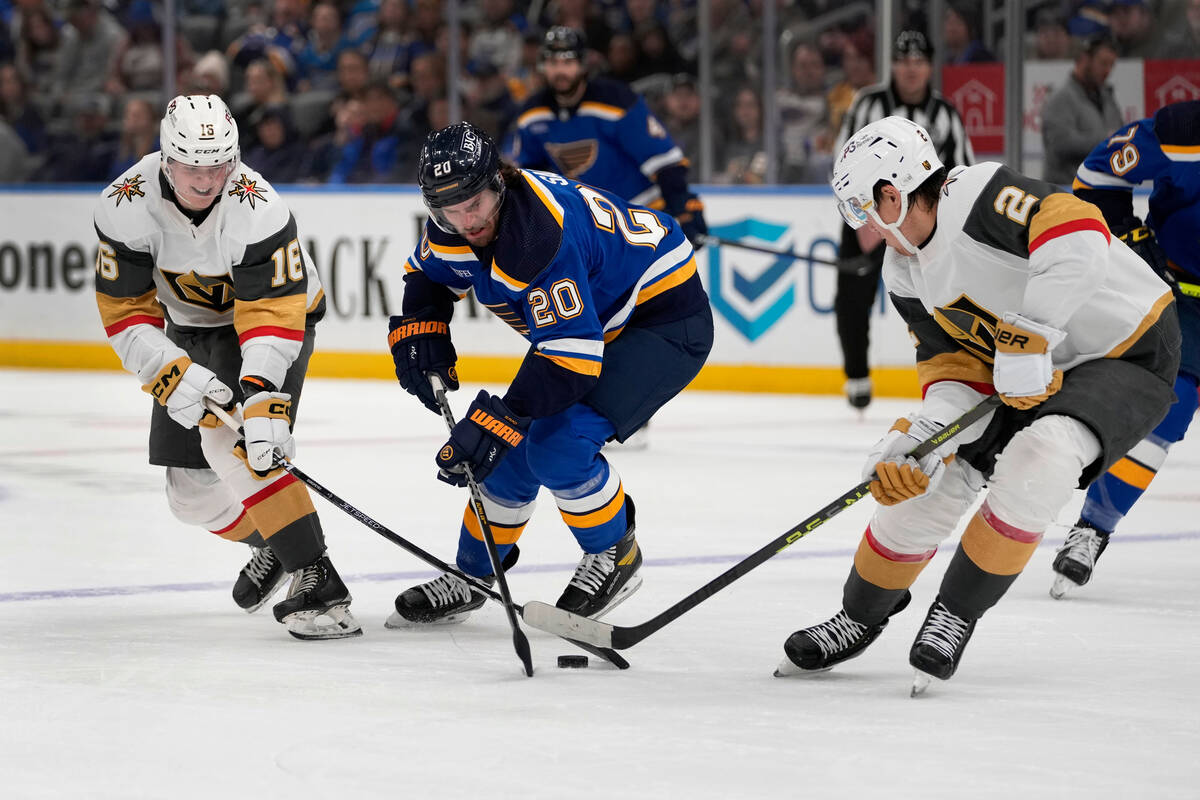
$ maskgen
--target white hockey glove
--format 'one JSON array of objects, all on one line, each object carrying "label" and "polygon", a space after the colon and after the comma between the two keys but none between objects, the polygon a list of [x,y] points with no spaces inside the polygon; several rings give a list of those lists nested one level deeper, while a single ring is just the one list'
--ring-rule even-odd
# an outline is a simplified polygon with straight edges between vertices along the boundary
[{"label": "white hockey glove", "polygon": [[274,454],[278,451],[283,458],[289,459],[295,456],[295,444],[290,430],[291,396],[285,393],[261,391],[247,398],[243,404],[243,425],[244,441],[238,442],[234,449],[235,454],[244,459],[249,469],[259,478],[266,478],[274,469]]},{"label": "white hockey glove", "polygon": [[897,420],[888,433],[870,450],[862,472],[863,479],[872,479],[869,488],[874,498],[882,505],[890,506],[932,491],[944,475],[945,465],[952,457],[954,445],[949,442],[919,460],[906,456],[910,451],[943,428],[944,424],[915,414],[912,419],[904,418]]},{"label": "white hockey glove", "polygon": [[1064,331],[1030,320],[1012,312],[1007,312],[996,328],[996,351],[993,369],[993,385],[1005,404],[1023,410],[1031,408],[1046,400],[1061,388],[1062,372],[1053,368],[1052,351],[1067,336]]},{"label": "white hockey glove", "polygon": [[[184,428],[190,429],[199,424],[215,424],[215,417],[205,409],[203,400],[208,397],[222,407],[228,407],[233,397],[233,391],[217,378],[212,371],[201,365],[195,363],[185,356],[174,360],[163,367],[152,381],[142,386],[143,390],[155,397],[160,404],[166,407],[169,417]],[[201,423],[206,414],[209,419]]]}]

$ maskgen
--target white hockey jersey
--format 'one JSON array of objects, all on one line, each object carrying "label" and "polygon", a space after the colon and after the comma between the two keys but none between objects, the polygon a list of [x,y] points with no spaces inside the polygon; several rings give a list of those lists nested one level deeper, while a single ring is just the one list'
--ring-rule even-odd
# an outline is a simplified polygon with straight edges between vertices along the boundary
[{"label": "white hockey jersey", "polygon": [[1173,299],[1170,290],[1151,268],[1121,241],[1110,234],[1099,209],[1050,184],[1025,177],[999,163],[987,162],[950,171],[938,204],[934,231],[912,258],[888,248],[882,275],[888,290],[917,341],[918,374],[923,388],[941,380],[960,380],[990,394],[996,325],[1008,311],[1064,331],[1067,335],[1051,354],[1056,368],[1067,370],[1090,359],[1120,357],[1158,318]]},{"label": "white hockey jersey", "polygon": [[205,213],[184,213],[161,172],[158,152],[146,156],[102,192],[93,217],[100,242],[96,266],[97,301],[107,336],[126,368],[147,382],[165,365],[184,354],[163,332],[166,317],[177,328],[206,328],[233,325],[237,331],[243,355],[243,374],[260,376],[279,386],[302,344],[307,321],[323,313],[324,295],[314,264],[299,242],[295,220],[285,203],[261,175],[239,162],[215,204]]}]

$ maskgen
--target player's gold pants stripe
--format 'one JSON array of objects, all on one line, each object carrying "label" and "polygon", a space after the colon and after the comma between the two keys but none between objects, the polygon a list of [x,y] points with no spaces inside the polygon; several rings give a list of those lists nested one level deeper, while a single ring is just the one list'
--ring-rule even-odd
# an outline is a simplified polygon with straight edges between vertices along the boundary
[{"label": "player's gold pants stripe", "polygon": [[1143,319],[1134,332],[1105,356],[1111,358],[1117,358],[1121,356],[1146,333],[1146,331],[1158,321],[1163,311],[1173,300],[1173,293],[1169,289],[1154,303],[1149,312]]},{"label": "player's gold pants stripe", "polygon": [[286,474],[246,500],[244,504],[248,514],[255,524],[263,538],[267,539],[287,526],[309,514],[314,514],[315,510],[306,487],[290,474]]},{"label": "player's gold pants stripe", "polygon": [[1015,575],[1020,573],[1031,557],[1041,539],[1041,534],[1022,530],[1006,525],[991,514],[986,504],[970,520],[961,540],[963,550],[973,563],[984,571],[996,575]]},{"label": "player's gold pants stripe", "polygon": [[[515,544],[522,534],[527,523],[511,526],[504,525],[489,521],[494,540],[497,545]],[[464,525],[472,537],[480,541],[485,540],[472,504],[468,504],[464,514]]]},{"label": "player's gold pants stripe", "polygon": [[596,527],[607,523],[613,519],[624,505],[625,495],[622,485],[614,497],[602,507],[594,511],[583,514],[575,514],[560,509],[560,513],[568,526],[579,528]]},{"label": "player's gold pants stripe", "polygon": [[861,539],[854,558],[854,566],[860,576],[868,582],[883,589],[894,590],[909,588],[932,559],[932,552],[915,556],[910,560],[901,561],[888,558],[873,546],[869,529]]},{"label": "player's gold pants stripe", "polygon": [[222,529],[211,532],[224,539],[237,542],[243,541],[253,534],[256,530],[256,526],[244,510],[235,522]]},{"label": "player's gold pants stripe", "polygon": [[1155,471],[1134,462],[1128,458],[1122,458],[1109,469],[1109,473],[1123,482],[1141,490],[1146,490],[1156,475]]}]

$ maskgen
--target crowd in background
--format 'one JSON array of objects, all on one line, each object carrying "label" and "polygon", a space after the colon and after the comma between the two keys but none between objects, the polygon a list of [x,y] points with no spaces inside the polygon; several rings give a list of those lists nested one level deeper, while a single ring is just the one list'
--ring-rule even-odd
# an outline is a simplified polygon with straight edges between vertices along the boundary
[{"label": "crowd in background", "polygon": [[[240,127],[244,160],[273,182],[350,183],[415,181],[415,155],[426,133],[450,123],[446,73],[448,30],[442,0],[176,0],[176,90],[180,93],[216,93],[227,99]],[[103,182],[157,148],[157,128],[164,104],[163,4],[146,0],[0,0],[0,181]],[[697,89],[697,3],[693,0],[532,0],[483,0],[463,3],[461,115],[508,143],[520,105],[541,85],[536,62],[542,33],[550,25],[566,24],[586,32],[592,71],[629,82],[645,96],[693,163],[697,163],[702,100]],[[824,181],[838,127],[857,90],[877,81],[873,3],[852,4],[823,0],[785,0],[779,8],[781,66],[777,100],[781,181]],[[1195,57],[1200,51],[1200,0],[1087,0],[1028,2],[1027,58],[1069,59],[1087,38],[1108,31],[1120,57]],[[762,0],[711,0],[716,115],[714,183],[759,183],[766,174],[761,65]],[[899,23],[907,28],[940,25],[944,64],[995,60],[984,41],[980,2],[948,0],[942,20],[927,20],[924,4],[904,0]]]}]

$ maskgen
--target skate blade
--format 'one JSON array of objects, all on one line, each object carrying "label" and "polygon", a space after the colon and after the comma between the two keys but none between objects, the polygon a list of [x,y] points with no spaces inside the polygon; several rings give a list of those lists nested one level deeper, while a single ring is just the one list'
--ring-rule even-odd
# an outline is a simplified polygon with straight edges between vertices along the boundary
[{"label": "skate blade", "polygon": [[454,614],[426,622],[408,620],[394,610],[385,621],[384,627],[393,630],[430,628],[461,623],[469,617],[471,612]]},{"label": "skate blade", "polygon": [[641,586],[643,582],[643,577],[638,574],[632,577],[618,592],[614,597],[611,603],[589,617],[590,619],[597,620],[610,612],[635,593]]},{"label": "skate blade", "polygon": [[802,668],[792,662],[791,659],[785,656],[773,673],[774,677],[781,678],[791,677],[799,675],[814,675],[830,671],[832,666],[823,667],[818,669],[808,670]]},{"label": "skate blade", "polygon": [[933,676],[918,669],[914,671],[913,681],[910,693],[910,697],[914,698],[922,695],[926,691],[930,684]]},{"label": "skate blade", "polygon": [[284,573],[277,583],[267,592],[257,604],[242,609],[248,614],[253,614],[269,601],[290,578],[290,574]]},{"label": "skate blade", "polygon": [[1050,596],[1057,600],[1061,600],[1073,589],[1079,587],[1076,583],[1064,575],[1056,575],[1055,579],[1049,592]]},{"label": "skate blade", "polygon": [[[287,628],[289,633],[296,638],[304,640],[340,639],[362,635],[362,627],[350,612],[347,605],[337,605],[321,611],[315,610],[298,611],[283,618],[282,622]],[[321,622],[323,617],[328,622]]]}]

